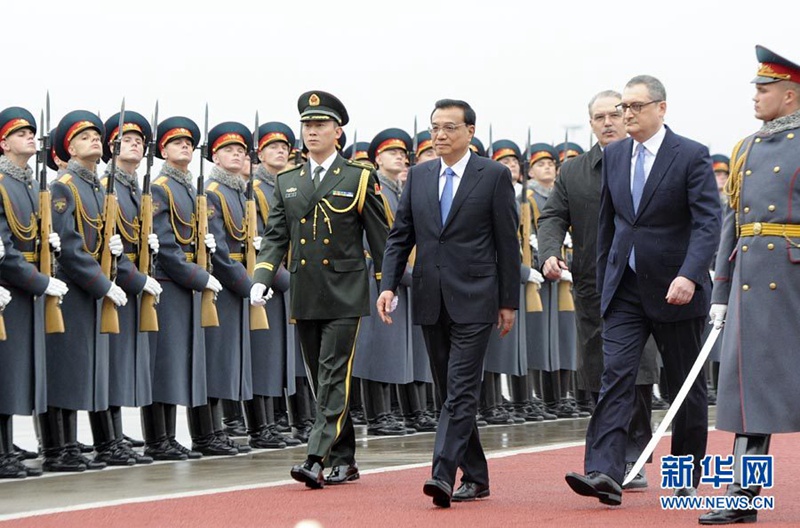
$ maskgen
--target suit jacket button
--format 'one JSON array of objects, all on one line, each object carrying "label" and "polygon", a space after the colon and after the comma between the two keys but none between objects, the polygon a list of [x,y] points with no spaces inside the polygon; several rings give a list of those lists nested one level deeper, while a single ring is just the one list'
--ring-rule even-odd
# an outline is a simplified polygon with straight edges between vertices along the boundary
[{"label": "suit jacket button", "polygon": [[329,264],[329,260],[327,259],[323,259],[322,262],[323,265],[327,266]]}]

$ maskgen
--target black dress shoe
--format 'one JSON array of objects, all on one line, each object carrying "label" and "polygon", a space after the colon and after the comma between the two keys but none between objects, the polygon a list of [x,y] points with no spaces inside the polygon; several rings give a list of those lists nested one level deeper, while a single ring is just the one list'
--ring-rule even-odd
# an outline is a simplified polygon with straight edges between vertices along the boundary
[{"label": "black dress shoe", "polygon": [[323,474],[323,467],[321,463],[308,460],[301,465],[296,465],[292,467],[290,474],[295,481],[302,482],[308,487],[314,489],[319,489],[323,488],[325,481]]},{"label": "black dress shoe", "polygon": [[452,500],[454,502],[466,502],[487,497],[491,494],[488,485],[482,485],[467,481],[463,481],[461,485],[457,491],[453,493]]},{"label": "black dress shoe", "polygon": [[[622,490],[635,491],[640,491],[646,489],[648,485],[644,467],[638,472],[638,473],[629,483],[622,486]],[[634,465],[633,461],[626,463],[625,476],[623,479],[623,483],[627,478]]]},{"label": "black dress shoe", "polygon": [[753,523],[757,522],[757,510],[740,510],[715,510],[707,513],[699,517],[698,522],[702,525],[717,525],[741,523]]},{"label": "black dress shoe", "polygon": [[123,435],[123,440],[130,446],[134,448],[140,448],[144,447],[144,440],[134,439],[126,435]]},{"label": "black dress shoe", "polygon": [[574,473],[567,473],[565,479],[573,491],[580,495],[585,496],[597,497],[601,503],[609,505],[620,505],[622,501],[622,490],[619,484],[606,474],[594,471],[586,475]]},{"label": "black dress shoe", "polygon": [[433,478],[426,481],[423,487],[423,493],[428,496],[432,497],[432,501],[434,505],[444,508],[449,508],[451,504],[452,490],[452,486],[449,484],[439,479]]},{"label": "black dress shoe", "polygon": [[90,445],[84,444],[80,442],[77,442],[76,444],[81,453],[86,454],[92,453],[94,451],[94,447]]},{"label": "black dress shoe", "polygon": [[271,424],[266,427],[275,439],[276,438],[285,443],[287,447],[292,447],[297,446],[303,444],[300,440],[282,433],[279,429],[276,424]]},{"label": "black dress shoe", "polygon": [[314,421],[309,419],[302,422],[296,425],[296,430],[293,435],[294,438],[301,441],[301,443],[307,443],[313,427]]},{"label": "black dress shoe", "polygon": [[136,464],[136,460],[133,458],[128,450],[128,446],[121,441],[113,443],[98,450],[94,458],[94,462],[103,462],[109,466],[131,466]]},{"label": "black dress shoe", "polygon": [[13,443],[13,448],[15,453],[20,456],[25,460],[32,460],[38,458],[38,453],[26,450],[20,447]]},{"label": "black dress shoe", "polygon": [[170,437],[168,440],[171,447],[177,450],[186,455],[188,460],[199,459],[203,457],[202,453],[187,448],[178,442],[174,437]]},{"label": "black dress shoe", "polygon": [[67,454],[66,450],[64,450],[53,456],[45,456],[42,465],[43,471],[50,472],[81,472],[86,471],[87,467],[80,459]]},{"label": "black dress shoe", "polygon": [[209,439],[202,439],[192,443],[192,450],[200,453],[204,456],[233,456],[239,454],[239,449],[224,442],[215,436],[213,436]]},{"label": "black dress shoe", "polygon": [[104,469],[107,465],[106,463],[100,460],[90,459],[82,454],[82,449],[79,442],[78,444],[69,445],[65,448],[64,459],[66,461],[84,464],[86,470],[99,470]]},{"label": "black dress shoe", "polygon": [[11,454],[0,455],[0,478],[12,478],[17,479],[26,478],[28,475],[25,468],[15,455]]},{"label": "black dress shoe", "polygon": [[416,431],[421,432],[435,432],[438,425],[436,421],[431,418],[428,414],[423,411],[418,411],[415,415],[413,419],[412,425]]},{"label": "black dress shoe", "polygon": [[499,407],[492,407],[482,412],[482,417],[489,425],[509,425],[514,424],[514,421],[505,410]]},{"label": "black dress shoe", "polygon": [[354,464],[336,466],[332,467],[330,473],[325,479],[325,483],[331,485],[341,484],[346,482],[358,480],[360,476],[357,464],[353,463]]},{"label": "black dress shoe", "polygon": [[187,460],[188,456],[178,449],[175,448],[170,444],[169,440],[165,440],[159,444],[146,446],[144,450],[144,455],[158,461],[180,461]]},{"label": "black dress shoe", "polygon": [[254,449],[281,449],[287,447],[287,444],[277,437],[272,434],[269,429],[263,429],[260,433],[253,435],[249,438],[249,446]]}]

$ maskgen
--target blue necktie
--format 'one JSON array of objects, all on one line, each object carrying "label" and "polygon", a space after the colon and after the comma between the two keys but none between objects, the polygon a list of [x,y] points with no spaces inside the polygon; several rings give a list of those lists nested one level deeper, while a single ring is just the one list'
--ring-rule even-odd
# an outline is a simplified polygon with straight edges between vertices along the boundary
[{"label": "blue necktie", "polygon": [[455,175],[454,171],[449,166],[445,170],[445,183],[440,202],[440,208],[442,225],[444,225],[451,208],[453,200],[453,178]]},{"label": "blue necktie", "polygon": [[[645,169],[644,165],[646,148],[640,142],[637,146],[637,156],[635,161],[632,190],[632,196],[634,212],[637,213],[643,193],[643,189],[645,184]],[[628,262],[630,267],[635,271],[635,248],[632,246]]]}]

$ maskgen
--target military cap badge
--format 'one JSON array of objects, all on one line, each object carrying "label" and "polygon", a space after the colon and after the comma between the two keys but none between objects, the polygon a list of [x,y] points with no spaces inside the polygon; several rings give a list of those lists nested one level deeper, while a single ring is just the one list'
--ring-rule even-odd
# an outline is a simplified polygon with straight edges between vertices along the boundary
[{"label": "military cap badge", "polygon": [[309,98],[309,106],[317,106],[320,104],[320,100],[319,96],[315,93],[312,93]]}]

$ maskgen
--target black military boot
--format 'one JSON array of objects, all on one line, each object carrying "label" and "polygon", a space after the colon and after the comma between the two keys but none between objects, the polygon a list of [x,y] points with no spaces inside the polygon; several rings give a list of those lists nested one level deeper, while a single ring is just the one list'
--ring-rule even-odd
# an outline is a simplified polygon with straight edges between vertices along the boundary
[{"label": "black military boot", "polygon": [[124,435],[122,427],[122,420],[121,407],[117,406],[109,406],[109,412],[111,416],[114,438],[121,442],[122,448],[128,452],[129,457],[134,459],[135,464],[149,464],[153,463],[154,459],[148,455],[140,454],[132,448],[136,446],[143,447],[145,442],[138,440],[134,440]]},{"label": "black military boot", "polygon": [[222,411],[222,421],[226,435],[236,437],[243,437],[247,436],[247,432],[245,424],[245,418],[242,412],[242,402],[225,399],[221,399]]},{"label": "black military boot", "polygon": [[[734,457],[734,483],[727,485],[726,496],[745,497],[750,503],[755,496],[760,494],[761,486],[750,486],[746,488],[742,488],[742,455],[766,455],[769,450],[771,435],[745,435],[737,434],[734,441],[733,453]],[[740,523],[753,523],[757,521],[757,509],[729,509],[725,510],[714,510],[699,517],[699,525],[716,525]]]},{"label": "black military boot", "polygon": [[223,442],[216,435],[214,429],[211,408],[208,404],[199,406],[188,408],[189,427],[192,440],[192,451],[198,452],[205,456],[230,456],[239,454],[238,449]]},{"label": "black military boot", "polygon": [[162,404],[155,402],[150,405],[141,408],[141,421],[145,444],[144,454],[150,457],[154,460],[165,461],[182,461],[188,458],[187,454],[172,446],[167,435],[166,428],[166,423],[164,415],[164,408]]},{"label": "black military boot", "polygon": [[267,423],[266,406],[265,398],[258,395],[254,395],[253,399],[244,402],[244,408],[247,427],[247,433],[249,437],[249,446],[255,449],[279,449],[284,448],[288,445],[280,439],[274,436]]},{"label": "black military boot", "polygon": [[[160,403],[163,413],[166,434],[169,443],[172,448],[187,456],[189,460],[202,458],[202,454],[198,452],[189,449],[177,442],[176,437],[177,406],[173,404]],[[187,422],[189,417],[189,413],[187,408]]]},{"label": "black military boot", "polygon": [[75,462],[84,464],[88,470],[98,470],[103,469],[107,466],[105,462],[90,459],[83,455],[83,450],[80,443],[77,440],[77,411],[60,408],[63,420],[64,441],[65,449],[65,458]]},{"label": "black military boot", "polygon": [[113,425],[113,419],[109,410],[101,411],[89,412],[89,420],[92,431],[96,453],[95,458],[95,462],[104,462],[110,466],[130,466],[136,463],[135,459],[131,457],[129,453],[125,448],[124,441],[120,438],[116,438]]},{"label": "black military boot", "polygon": [[209,405],[211,412],[214,432],[219,441],[237,449],[238,453],[248,453],[253,449],[248,445],[239,443],[235,441],[225,432],[223,424],[223,411],[222,400],[217,398],[209,398]]},{"label": "black military boot", "polygon": [[12,415],[0,414],[0,478],[24,478],[28,476],[24,466],[20,462],[18,457],[14,450],[12,438]]},{"label": "black military boot", "polygon": [[287,447],[302,445],[301,441],[291,436],[287,435],[280,429],[275,416],[275,400],[278,398],[268,397],[263,397],[266,412],[267,428],[272,436],[285,443]]},{"label": "black military boot", "polygon": [[80,461],[66,456],[63,421],[63,416],[59,408],[49,407],[46,412],[38,415],[39,429],[41,439],[43,460],[42,469],[47,472],[82,472],[86,470],[86,466]]}]

